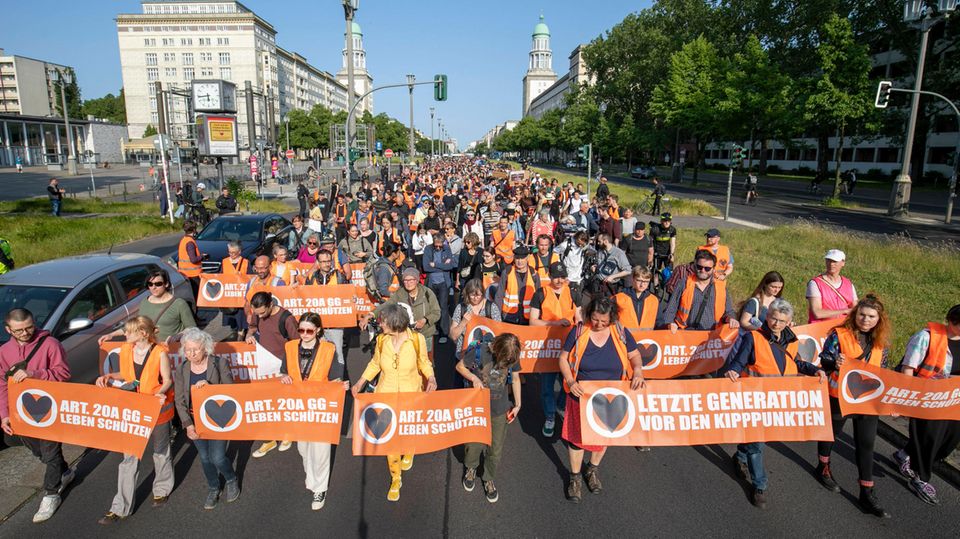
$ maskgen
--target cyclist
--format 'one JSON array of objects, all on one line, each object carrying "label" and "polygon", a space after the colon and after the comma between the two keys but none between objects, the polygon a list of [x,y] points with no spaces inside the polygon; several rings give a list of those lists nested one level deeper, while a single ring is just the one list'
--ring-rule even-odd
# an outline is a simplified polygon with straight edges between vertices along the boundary
[{"label": "cyclist", "polygon": [[192,193],[185,194],[185,205],[188,207],[186,213],[188,220],[192,220],[204,226],[208,221],[208,214],[203,202],[208,198],[204,196],[205,184],[202,182],[198,182],[195,189]]},{"label": "cyclist", "polygon": [[661,283],[661,273],[664,268],[672,268],[676,246],[676,240],[677,232],[675,227],[672,227],[672,215],[668,212],[664,212],[660,218],[660,223],[650,221],[650,235],[653,239],[653,256],[654,278],[658,287]]}]

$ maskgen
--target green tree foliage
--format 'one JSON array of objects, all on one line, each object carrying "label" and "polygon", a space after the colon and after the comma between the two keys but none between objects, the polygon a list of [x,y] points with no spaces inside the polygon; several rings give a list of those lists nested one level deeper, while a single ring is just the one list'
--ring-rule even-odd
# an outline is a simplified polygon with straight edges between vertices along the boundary
[{"label": "green tree foliage", "polygon": [[115,96],[111,93],[99,98],[87,100],[83,103],[82,112],[84,117],[91,115],[99,119],[104,119],[112,123],[119,124],[126,124],[126,116],[124,90],[121,88],[119,95]]},{"label": "green tree foliage", "polygon": [[[63,90],[65,93],[67,105],[67,109],[71,118],[82,118],[82,107],[81,92],[76,78],[76,74],[72,68],[67,68],[64,70],[59,70],[59,74],[64,79]],[[61,92],[61,86],[58,82],[54,82],[55,104],[55,112],[61,117],[63,117],[63,112]]]},{"label": "green tree foliage", "polygon": [[146,127],[142,136],[144,138],[153,136],[158,134],[158,131],[152,124],[148,124]]}]

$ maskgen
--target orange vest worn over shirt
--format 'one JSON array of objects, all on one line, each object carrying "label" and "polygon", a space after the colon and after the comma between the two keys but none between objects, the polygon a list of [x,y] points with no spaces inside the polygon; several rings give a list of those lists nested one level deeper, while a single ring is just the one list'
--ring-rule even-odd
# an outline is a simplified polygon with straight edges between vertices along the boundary
[{"label": "orange vest worn over shirt", "polygon": [[[684,329],[687,327],[692,308],[697,279],[693,274],[687,278],[678,309],[676,322],[680,329]],[[714,295],[714,309],[715,325],[720,322],[725,313],[726,303],[726,296],[725,281],[721,281],[714,279],[713,283]]]},{"label": "orange vest worn over shirt", "polygon": [[715,270],[714,272],[715,276],[723,275],[730,263],[730,252],[728,246],[718,244],[714,247],[707,245],[698,246],[697,250],[704,250],[710,252],[716,256],[717,260]]},{"label": "orange vest worn over shirt", "polygon": [[199,277],[202,271],[202,264],[194,264],[190,259],[188,252],[188,245],[192,244],[195,248],[199,256],[200,252],[195,238],[189,236],[183,236],[180,241],[178,249],[178,271],[188,278]]},{"label": "orange vest worn over shirt", "polygon": [[549,264],[545,266],[542,263],[542,259],[538,251],[528,256],[528,266],[539,275],[542,282],[546,282],[550,280],[549,273],[549,265],[560,261],[560,256],[556,253],[551,253],[549,257]]},{"label": "orange vest worn over shirt", "polygon": [[746,366],[741,376],[754,377],[795,376],[799,375],[795,359],[798,353],[799,344],[796,340],[788,344],[786,348],[784,371],[781,373],[773,353],[771,344],[765,335],[759,330],[752,331],[754,343],[754,363]]},{"label": "orange vest worn over shirt", "polygon": [[[135,373],[134,358],[134,343],[122,343],[119,360],[120,374],[124,381],[139,381],[138,392],[142,394],[155,395],[162,385],[161,374],[161,368],[162,354],[168,351],[164,344],[153,344],[148,356],[144,361],[141,375],[138,380]],[[166,392],[166,398],[161,408],[157,424],[163,424],[170,421],[174,415],[174,389],[172,385]]]},{"label": "orange vest worn over shirt", "polygon": [[[502,313],[507,314],[513,314],[519,312],[520,308],[521,300],[519,296],[519,285],[517,275],[515,268],[511,268],[506,278],[506,287],[503,299]],[[533,274],[529,269],[526,273],[526,283],[522,300],[522,311],[524,319],[529,319],[530,313],[530,303],[536,289]]]},{"label": "orange vest worn over shirt", "polygon": [[[310,371],[307,377],[306,381],[327,381],[329,373],[335,353],[335,345],[328,341],[322,340],[318,340],[314,351],[316,355]],[[297,383],[304,381],[300,370],[299,357],[299,353],[300,339],[288,341],[285,345],[285,358],[287,370],[287,374]]]},{"label": "orange vest worn over shirt", "polygon": [[335,222],[338,224],[344,224],[347,212],[347,204],[335,204]]},{"label": "orange vest worn over shirt", "polygon": [[637,311],[634,304],[636,300],[622,291],[614,296],[619,308],[618,319],[622,326],[629,329],[638,329],[650,330],[655,328],[657,314],[659,307],[659,301],[655,295],[649,293],[643,301],[641,319],[637,320]]},{"label": "orange vest worn over shirt", "polygon": [[493,244],[495,247],[495,253],[500,256],[504,263],[508,264],[512,264],[514,259],[513,253],[515,241],[515,235],[512,229],[510,229],[504,234],[498,228],[492,231]]},{"label": "orange vest worn over shirt", "polygon": [[543,289],[544,299],[541,305],[540,312],[540,319],[546,321],[569,320],[573,325],[575,319],[576,307],[572,299],[571,293],[568,285],[564,284],[558,295],[552,286],[545,286]]},{"label": "orange vest worn over shirt", "polygon": [[[915,375],[919,377],[928,378],[942,378],[946,363],[946,356],[948,349],[948,342],[947,325],[938,323],[928,323],[927,328],[930,334],[930,339],[927,352],[922,362],[915,370]],[[954,357],[953,361],[960,361],[960,358]]]},{"label": "orange vest worn over shirt", "polygon": [[[623,369],[621,380],[628,380],[632,379],[633,373],[633,367],[628,358],[625,341],[625,336],[622,325],[617,324],[610,326],[610,339],[612,339]],[[577,333],[577,339],[573,350],[568,356],[568,361],[573,379],[576,380],[581,360],[586,349],[591,340],[591,330],[586,326],[587,330],[580,333],[585,327],[583,324],[578,324],[574,329]],[[570,388],[565,380],[563,383],[564,390],[569,394]]]},{"label": "orange vest worn over shirt", "polygon": [[[863,357],[866,355],[858,341],[854,332],[847,328],[840,326],[835,329],[838,338],[840,351],[845,357],[845,361],[863,361]],[[828,380],[828,390],[831,397],[839,398],[839,369],[830,373]],[[870,353],[870,357],[868,363],[877,367],[882,367],[883,350],[882,346],[875,344]]]},{"label": "orange vest worn over shirt", "polygon": [[270,275],[282,279],[285,285],[291,285],[295,280],[294,272],[295,268],[292,262],[288,260],[281,269],[277,261],[271,262],[270,271]]},{"label": "orange vest worn over shirt", "polygon": [[248,273],[249,265],[249,261],[245,258],[240,258],[239,264],[235,265],[234,264],[229,257],[225,257],[221,263],[221,273],[231,275],[244,275]]}]

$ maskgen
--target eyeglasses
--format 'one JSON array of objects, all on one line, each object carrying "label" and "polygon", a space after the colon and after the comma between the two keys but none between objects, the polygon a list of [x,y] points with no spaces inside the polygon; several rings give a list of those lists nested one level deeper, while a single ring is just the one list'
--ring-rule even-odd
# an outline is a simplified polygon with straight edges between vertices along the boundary
[{"label": "eyeglasses", "polygon": [[643,279],[634,281],[638,284],[645,284],[649,285],[649,284],[651,281],[649,279],[645,280],[641,280]]},{"label": "eyeglasses", "polygon": [[312,242],[307,242],[307,245],[310,246],[315,246],[320,245],[316,242],[314,242],[310,241]]},{"label": "eyeglasses", "polygon": [[23,328],[17,329],[11,329],[8,331],[12,334],[22,334],[31,332],[35,330],[35,326],[31,325]]},{"label": "eyeglasses", "polygon": [[715,268],[712,266],[704,266],[697,264],[696,263],[695,267],[697,271],[702,271],[704,272],[713,270]]},{"label": "eyeglasses", "polygon": [[298,328],[298,333],[301,334],[312,335],[316,333],[317,331],[316,329],[304,328]]},{"label": "eyeglasses", "polygon": [[148,287],[152,288],[155,287],[165,287],[166,283],[163,281],[151,281],[147,283]]}]

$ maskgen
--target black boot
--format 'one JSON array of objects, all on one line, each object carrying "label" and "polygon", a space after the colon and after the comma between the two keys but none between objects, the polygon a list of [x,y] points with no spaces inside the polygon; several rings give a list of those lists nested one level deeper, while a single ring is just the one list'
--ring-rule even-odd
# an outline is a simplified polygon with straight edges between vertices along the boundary
[{"label": "black boot", "polygon": [[820,462],[816,471],[818,480],[824,488],[833,492],[838,493],[841,489],[833,478],[829,463]]},{"label": "black boot", "polygon": [[859,503],[862,509],[866,512],[881,518],[890,518],[891,516],[880,504],[879,500],[875,494],[873,487],[860,486]]}]

